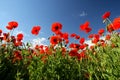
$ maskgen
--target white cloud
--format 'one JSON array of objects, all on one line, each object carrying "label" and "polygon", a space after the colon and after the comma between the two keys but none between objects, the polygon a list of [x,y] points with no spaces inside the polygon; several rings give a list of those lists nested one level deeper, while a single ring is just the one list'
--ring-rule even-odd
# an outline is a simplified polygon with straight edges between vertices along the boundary
[{"label": "white cloud", "polygon": [[83,11],[78,15],[81,17],[87,16],[87,13],[84,11]]},{"label": "white cloud", "polygon": [[85,43],[86,43],[90,46],[89,47],[93,45],[95,45],[90,41],[92,40],[86,40]]},{"label": "white cloud", "polygon": [[47,39],[43,37],[41,38],[37,38],[32,40],[32,44],[34,48],[36,46],[34,45],[38,45],[36,44],[41,45],[46,45],[47,43]]},{"label": "white cloud", "polygon": [[19,30],[15,30],[13,33],[13,35],[17,35],[17,34],[21,33],[26,37],[27,37],[31,36],[23,31]]},{"label": "white cloud", "polygon": [[[31,44],[31,48],[34,48],[37,44],[40,45],[47,45],[48,40],[46,38],[42,37],[40,38],[33,38],[32,40],[30,39],[26,39],[31,41],[29,41],[25,42],[27,41],[24,42],[26,43],[29,42]],[[26,33],[23,31],[19,30],[15,30],[13,33],[14,36],[15,34],[15,36],[19,33],[24,33],[22,34],[26,37],[29,37],[30,38],[30,35]]]}]

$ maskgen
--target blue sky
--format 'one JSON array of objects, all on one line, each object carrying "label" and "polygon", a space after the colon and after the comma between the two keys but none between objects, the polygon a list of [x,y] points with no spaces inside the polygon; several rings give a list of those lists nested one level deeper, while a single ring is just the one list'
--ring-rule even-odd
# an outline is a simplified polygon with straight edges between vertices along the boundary
[{"label": "blue sky", "polygon": [[[91,33],[97,33],[98,29],[106,27],[104,26],[106,25],[102,23],[102,19],[101,16],[102,16],[104,12],[109,11],[111,12],[111,16],[110,18],[112,19],[116,17],[120,16],[120,9],[119,11],[120,5],[120,0],[0,0],[0,30],[1,28],[4,32],[8,31],[5,27],[9,21],[16,21],[19,23],[19,27],[14,31],[14,34],[21,32],[23,32],[25,35],[24,41],[30,41],[31,43],[32,39],[34,41],[39,37],[39,41],[40,39],[42,43],[46,44],[45,39],[46,41],[48,37],[52,35],[51,28],[51,24],[54,22],[59,22],[63,24],[63,28],[62,31],[65,32],[73,33],[74,32],[78,34],[82,37],[86,37],[87,36],[84,32],[80,32],[79,28],[80,24],[82,24],[86,21],[90,21],[90,25],[92,28],[93,29]],[[31,30],[34,25],[39,25],[41,26],[41,30],[39,36],[37,37],[36,37],[31,34]]]}]

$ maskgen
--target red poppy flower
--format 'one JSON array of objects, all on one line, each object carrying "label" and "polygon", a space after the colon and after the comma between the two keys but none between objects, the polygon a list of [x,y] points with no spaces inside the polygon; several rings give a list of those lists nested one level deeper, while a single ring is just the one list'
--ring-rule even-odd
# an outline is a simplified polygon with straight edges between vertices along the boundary
[{"label": "red poppy flower", "polygon": [[83,50],[86,46],[87,45],[84,44],[80,45],[79,49]]},{"label": "red poppy flower", "polygon": [[15,60],[21,60],[22,59],[22,55],[21,55],[20,51],[14,51],[14,54],[13,52]]},{"label": "red poppy flower", "polygon": [[1,37],[2,30],[0,28],[0,35]]},{"label": "red poppy flower", "polygon": [[69,35],[66,31],[65,34],[64,32],[62,36],[64,39],[68,39]]},{"label": "red poppy flower", "polygon": [[113,20],[113,29],[116,30],[120,29],[120,17],[116,18]]},{"label": "red poppy flower", "polygon": [[23,40],[23,35],[24,34],[20,33],[18,34],[17,35],[17,40],[19,41]]},{"label": "red poppy flower", "polygon": [[16,46],[22,46],[22,42],[20,41],[16,41],[15,43],[14,41],[14,46],[18,47]]},{"label": "red poppy flower", "polygon": [[74,44],[74,48],[78,50],[79,50],[80,44]]},{"label": "red poppy flower", "polygon": [[80,44],[72,43],[68,46],[71,48],[75,48],[74,49],[78,50],[80,46]]},{"label": "red poppy flower", "polygon": [[85,42],[85,38],[81,38],[79,41],[80,44],[83,44]]},{"label": "red poppy flower", "polygon": [[105,40],[100,39],[102,40],[100,40],[100,45],[103,47],[107,46],[106,45]]},{"label": "red poppy flower", "polygon": [[87,20],[85,23],[80,25],[80,29],[84,31],[85,29],[89,27],[89,22]]},{"label": "red poppy flower", "polygon": [[35,49],[39,50],[39,45],[37,45],[39,44],[35,45]]},{"label": "red poppy flower", "polygon": [[42,49],[43,49],[44,45],[40,45],[39,48]]},{"label": "red poppy flower", "polygon": [[79,60],[80,60],[84,58],[85,58],[85,51],[80,52],[82,53],[77,54],[78,61]]},{"label": "red poppy flower", "polygon": [[18,23],[16,21],[12,21],[7,24],[9,25],[5,27],[9,30],[13,30],[11,29],[16,28],[18,27]]},{"label": "red poppy flower", "polygon": [[104,19],[109,18],[110,14],[109,10],[108,12],[105,12],[102,17]]},{"label": "red poppy flower", "polygon": [[49,51],[49,47],[48,46],[44,46],[44,49],[46,53]]},{"label": "red poppy flower", "polygon": [[99,35],[102,35],[103,34],[105,30],[104,29],[100,29],[98,32]]},{"label": "red poppy flower", "polygon": [[87,33],[88,33],[93,29],[89,27],[89,22],[87,20],[84,24],[80,25],[80,30],[85,31]]},{"label": "red poppy flower", "polygon": [[2,30],[0,28],[0,33],[2,33]]},{"label": "red poppy flower", "polygon": [[69,56],[74,57],[75,55],[76,57],[78,53],[76,49],[74,49],[69,52]]},{"label": "red poppy flower", "polygon": [[9,30],[12,30],[13,28],[13,27],[9,25],[5,27]]},{"label": "red poppy flower", "polygon": [[34,26],[31,31],[32,34],[34,35],[38,35],[41,28],[40,26]]},{"label": "red poppy flower", "polygon": [[75,39],[80,39],[80,37],[81,36],[77,35],[76,34]]},{"label": "red poppy flower", "polygon": [[90,50],[94,50],[94,46],[92,44],[90,47]]},{"label": "red poppy flower", "polygon": [[3,39],[6,40],[7,40],[10,35],[9,33],[3,33],[3,37],[4,35]]},{"label": "red poppy flower", "polygon": [[44,49],[40,49],[40,54],[44,54],[45,53]]},{"label": "red poppy flower", "polygon": [[67,39],[65,39],[65,43],[68,44],[69,42],[69,40]]},{"label": "red poppy flower", "polygon": [[54,22],[56,23],[53,23],[51,29],[53,32],[57,32],[61,30],[62,28],[62,24],[58,22]]},{"label": "red poppy flower", "polygon": [[74,48],[74,43],[72,43],[68,46],[71,48]]},{"label": "red poppy flower", "polygon": [[105,40],[101,39],[99,40],[101,44],[104,44],[105,42]]},{"label": "red poppy flower", "polygon": [[89,38],[93,38],[94,34],[91,34],[87,37]]},{"label": "red poppy flower", "polygon": [[87,27],[85,30],[86,33],[89,33],[92,29],[93,28]]},{"label": "red poppy flower", "polygon": [[76,36],[75,32],[74,34],[73,32],[70,36],[71,38],[72,36],[72,38]]},{"label": "red poppy flower", "polygon": [[55,34],[60,36],[61,38],[63,35],[64,34],[60,31],[56,31],[58,32],[55,32]]},{"label": "red poppy flower", "polygon": [[12,28],[17,28],[18,27],[18,23],[16,21],[12,21],[8,23],[8,25],[14,27]]},{"label": "red poppy flower", "polygon": [[86,43],[82,45],[86,46],[84,47],[88,47],[90,45]]},{"label": "red poppy flower", "polygon": [[99,40],[100,39],[94,38],[92,41],[92,43],[97,44],[97,43]]},{"label": "red poppy flower", "polygon": [[110,40],[111,37],[108,33],[105,38],[105,40]]},{"label": "red poppy flower", "polygon": [[94,39],[93,37],[92,43],[96,44],[99,40],[100,38],[101,37],[97,34],[94,34]]},{"label": "red poppy flower", "polygon": [[100,36],[98,34],[94,34],[94,38],[98,39],[99,41]]},{"label": "red poppy flower", "polygon": [[109,24],[107,27],[107,30],[110,34],[113,30],[114,32],[113,24]]},{"label": "red poppy flower", "polygon": [[60,37],[58,36],[51,36],[50,39],[50,43],[54,45],[58,44],[60,41]]}]

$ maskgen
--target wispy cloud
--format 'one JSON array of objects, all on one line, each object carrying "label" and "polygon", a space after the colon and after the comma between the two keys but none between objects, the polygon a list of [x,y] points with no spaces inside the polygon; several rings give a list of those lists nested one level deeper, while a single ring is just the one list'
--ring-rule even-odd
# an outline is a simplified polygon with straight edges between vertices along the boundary
[{"label": "wispy cloud", "polygon": [[83,11],[78,15],[81,17],[87,16],[87,13],[84,11]]},{"label": "wispy cloud", "polygon": [[25,37],[29,37],[30,35],[21,30],[15,30],[13,33],[13,35],[16,35],[20,33],[23,33]]}]

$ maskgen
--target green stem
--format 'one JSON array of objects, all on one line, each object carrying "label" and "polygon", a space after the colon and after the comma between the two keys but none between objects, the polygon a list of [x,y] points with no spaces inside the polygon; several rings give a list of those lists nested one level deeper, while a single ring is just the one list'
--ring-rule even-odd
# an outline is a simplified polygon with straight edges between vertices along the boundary
[{"label": "green stem", "polygon": [[105,19],[113,26],[113,24],[109,18]]}]

